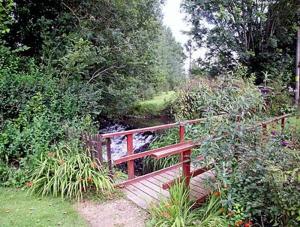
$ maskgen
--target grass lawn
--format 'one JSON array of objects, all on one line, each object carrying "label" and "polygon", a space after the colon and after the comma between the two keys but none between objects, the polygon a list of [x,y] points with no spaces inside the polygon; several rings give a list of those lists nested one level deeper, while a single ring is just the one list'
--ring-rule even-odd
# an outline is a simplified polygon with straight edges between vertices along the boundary
[{"label": "grass lawn", "polygon": [[138,102],[135,107],[135,110],[140,116],[141,114],[146,115],[154,115],[152,116],[160,115],[163,110],[166,109],[167,105],[173,100],[175,99],[176,93],[175,91],[170,91],[166,92],[163,92],[156,96],[155,96],[151,99],[143,101]]},{"label": "grass lawn", "polygon": [[17,190],[18,189],[4,188],[0,187],[0,226],[3,227],[19,226],[26,227],[33,227],[38,226],[42,227],[47,226],[64,226],[68,227],[75,226],[87,226],[86,222],[84,221],[74,209],[71,203],[66,201],[63,201],[59,198],[48,198],[50,197],[41,198],[33,196],[29,196],[25,191]]},{"label": "grass lawn", "polygon": [[295,117],[288,118],[287,123],[288,128],[289,126],[296,129],[296,131],[300,132],[300,116],[293,116]]}]

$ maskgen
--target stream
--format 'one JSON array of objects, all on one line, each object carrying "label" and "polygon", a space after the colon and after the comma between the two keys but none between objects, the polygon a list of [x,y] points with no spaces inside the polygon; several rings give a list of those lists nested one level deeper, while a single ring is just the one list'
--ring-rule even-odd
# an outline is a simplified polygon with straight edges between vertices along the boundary
[{"label": "stream", "polygon": [[[133,141],[134,153],[137,153],[145,151],[148,147],[149,145],[156,137],[154,133],[148,132],[150,133],[138,133],[134,134]],[[111,143],[112,159],[115,160],[121,157],[126,155],[127,151],[127,144],[125,136],[117,136],[119,137],[114,137],[111,139]],[[114,124],[107,126],[99,131],[101,132],[99,133],[107,133],[123,131],[132,129],[132,128],[126,125],[118,123],[114,123]],[[107,159],[107,156],[103,158]]]},{"label": "stream", "polygon": [[[106,122],[102,128],[101,127],[99,133],[107,133],[116,132],[133,129],[138,128],[148,127],[156,125],[165,124],[172,122],[171,118],[163,117],[149,119],[141,118],[129,118],[125,120],[127,121],[121,122]],[[134,153],[138,153],[147,150],[151,142],[155,140],[158,136],[154,133],[150,132],[143,133],[138,133],[134,134],[133,141]],[[127,149],[127,144],[125,136],[120,136],[112,138],[111,143],[112,158],[113,160],[117,159],[126,155]],[[105,161],[108,157],[104,157]]]}]

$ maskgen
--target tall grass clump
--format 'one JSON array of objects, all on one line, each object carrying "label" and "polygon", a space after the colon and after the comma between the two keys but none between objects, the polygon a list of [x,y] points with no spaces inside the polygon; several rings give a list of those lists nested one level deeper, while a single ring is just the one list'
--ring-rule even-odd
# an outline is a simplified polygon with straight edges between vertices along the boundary
[{"label": "tall grass clump", "polygon": [[222,227],[229,226],[228,220],[226,218],[223,214],[224,210],[224,208],[222,208],[221,200],[219,196],[214,194],[212,194],[205,204],[204,204],[199,208],[193,211],[197,214],[194,215],[197,217],[197,222],[196,220],[194,224],[195,226],[208,227]]},{"label": "tall grass clump", "polygon": [[112,191],[113,187],[107,172],[104,168],[100,167],[89,157],[86,154],[78,145],[68,145],[64,144],[55,148],[54,151],[46,154],[42,154],[31,174],[31,181],[27,183],[27,185],[32,193],[35,193],[44,196],[48,195],[57,196],[64,198],[82,199],[84,193],[88,191],[89,189],[107,193]]},{"label": "tall grass clump", "polygon": [[198,208],[194,208],[194,203],[190,200],[189,195],[189,191],[184,182],[178,182],[170,188],[170,198],[161,202],[150,210],[151,219],[149,225],[152,226],[162,226],[183,227],[187,226],[216,227],[225,227],[230,225],[224,214],[224,208],[222,208],[221,197],[215,193],[211,195],[207,201]]},{"label": "tall grass clump", "polygon": [[193,203],[189,199],[189,193],[184,183],[180,183],[178,182],[170,188],[170,198],[161,202],[150,210],[151,217],[150,224],[152,226],[175,226],[173,227],[187,226],[191,225],[195,218],[194,214],[190,212],[192,208]]}]

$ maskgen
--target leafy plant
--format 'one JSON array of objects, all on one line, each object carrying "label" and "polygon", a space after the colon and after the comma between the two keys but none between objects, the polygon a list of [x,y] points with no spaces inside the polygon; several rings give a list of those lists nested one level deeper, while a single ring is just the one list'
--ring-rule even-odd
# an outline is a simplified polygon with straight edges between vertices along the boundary
[{"label": "leafy plant", "polygon": [[195,212],[197,217],[197,221],[195,221],[194,226],[209,227],[213,227],[211,226],[218,227],[224,227],[229,225],[228,221],[224,215],[225,210],[222,206],[221,200],[218,192],[217,194],[212,194],[208,199],[206,203],[201,205],[201,207],[192,212]]},{"label": "leafy plant", "polygon": [[235,114],[236,116],[246,112],[259,112],[263,106],[263,100],[259,91],[254,84],[253,78],[247,79],[241,79],[245,76],[245,72],[237,69],[233,74],[234,76],[226,74],[215,79],[210,79],[202,78],[192,81],[181,90],[179,97],[174,105],[174,113],[177,120],[193,119],[208,116],[206,115],[215,116],[225,114],[232,116]]},{"label": "leafy plant", "polygon": [[42,154],[40,160],[38,161],[31,174],[31,181],[27,183],[30,191],[44,196],[47,195],[60,196],[63,198],[72,198],[81,199],[84,193],[90,190],[103,191],[108,192],[114,190],[110,179],[104,167],[100,167],[92,160],[75,144],[68,145],[66,144],[62,144],[47,154]]},{"label": "leafy plant", "polygon": [[[212,157],[214,161],[214,166],[217,176],[217,183],[224,193],[222,193],[225,206],[233,215],[229,218],[232,225],[237,222],[242,223],[248,220],[252,220],[263,225],[270,223],[274,225],[287,226],[297,226],[297,209],[300,196],[297,189],[299,187],[298,172],[299,155],[297,151],[290,150],[290,148],[282,146],[282,136],[279,134],[270,136],[270,138],[261,137],[261,130],[249,132],[245,131],[241,132],[241,129],[246,128],[244,118],[239,124],[239,130],[233,122],[228,122],[217,129],[215,128],[222,135],[226,132],[228,136],[224,136],[217,140],[211,138],[203,144],[204,157]],[[277,179],[282,174],[287,177]],[[294,173],[293,177],[290,173]]]},{"label": "leafy plant", "polygon": [[172,186],[169,191],[170,195],[169,199],[162,201],[156,206],[152,207],[150,210],[151,217],[150,224],[154,226],[168,226],[177,227],[190,226],[195,219],[195,215],[191,212],[192,208],[192,204],[189,199],[189,193],[184,183],[177,183]]},{"label": "leafy plant", "polygon": [[193,208],[194,204],[190,201],[189,196],[189,192],[183,182],[178,182],[170,188],[170,198],[165,201],[163,201],[157,206],[153,207],[150,211],[151,217],[150,224],[154,226],[171,226],[176,227],[191,226],[212,227],[210,226],[223,227],[228,226],[228,222],[226,218],[223,214],[225,210],[222,206],[220,196],[214,194],[208,199],[206,203],[201,205],[199,208]]}]

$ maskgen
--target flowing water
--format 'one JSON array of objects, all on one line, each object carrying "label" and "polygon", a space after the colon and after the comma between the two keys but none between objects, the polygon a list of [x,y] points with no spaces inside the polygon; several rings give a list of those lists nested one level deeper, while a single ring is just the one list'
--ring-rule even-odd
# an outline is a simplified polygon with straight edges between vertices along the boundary
[{"label": "flowing water", "polygon": [[[148,127],[158,125],[170,123],[173,120],[165,116],[160,116],[162,117],[148,119],[146,118],[128,118],[121,122],[112,122],[110,121],[102,122],[104,126],[98,131],[102,134],[105,133],[109,133],[123,131],[132,129]],[[143,133],[135,133],[133,136],[133,141],[134,153],[139,153],[148,150],[150,143],[154,141],[158,137],[158,133],[148,132]],[[120,136],[111,138],[111,146],[112,160],[115,160],[119,158],[127,155],[127,140],[125,136]],[[138,175],[144,174],[143,171],[143,159],[138,159],[134,161],[135,169],[135,174]],[[119,165],[118,164],[118,168],[125,172],[127,171],[127,163],[123,163]],[[104,151],[103,155],[103,159],[107,162],[107,156],[105,146],[102,150]]]},{"label": "flowing water", "polygon": [[[134,134],[133,141],[134,152],[137,153],[145,151],[148,147],[151,142],[155,139],[155,137],[154,133],[138,133]],[[127,150],[126,145],[127,147],[127,144],[125,136],[119,136],[111,139],[111,143],[112,159],[114,160],[126,155]],[[132,129],[133,128],[124,124],[116,123],[109,125],[104,128],[100,130],[100,133],[107,133],[123,131]]]}]

